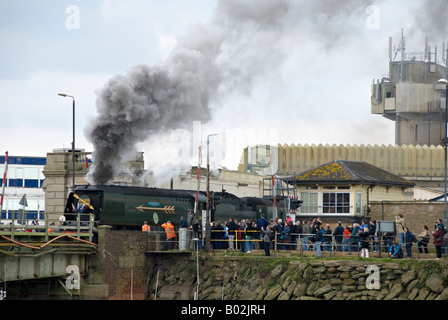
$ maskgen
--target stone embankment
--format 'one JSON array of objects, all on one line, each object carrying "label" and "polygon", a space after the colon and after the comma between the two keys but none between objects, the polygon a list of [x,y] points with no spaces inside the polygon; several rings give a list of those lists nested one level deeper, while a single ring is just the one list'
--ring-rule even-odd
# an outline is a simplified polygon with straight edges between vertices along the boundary
[{"label": "stone embankment", "polygon": [[[177,299],[193,299],[198,287],[199,300],[312,300],[316,299],[333,300],[448,300],[448,275],[447,260],[432,261],[376,259],[328,260],[308,258],[279,258],[245,257],[199,257],[199,263],[193,257],[181,260],[160,259],[153,265],[149,279],[147,297],[153,299]],[[197,286],[196,278],[198,273],[197,265],[199,265],[199,286]]]}]

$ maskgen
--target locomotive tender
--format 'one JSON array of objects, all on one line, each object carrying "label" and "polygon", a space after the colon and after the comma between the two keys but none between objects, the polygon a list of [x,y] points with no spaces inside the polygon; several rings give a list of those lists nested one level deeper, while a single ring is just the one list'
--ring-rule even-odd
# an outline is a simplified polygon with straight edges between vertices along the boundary
[{"label": "locomotive tender", "polygon": [[[83,214],[81,219],[85,221],[90,216],[85,214],[93,215],[95,225],[110,225],[114,228],[140,229],[145,220],[152,226],[159,226],[169,220],[178,228],[182,215],[187,219],[189,210],[194,209],[195,197],[195,191],[187,190],[180,190],[126,186],[105,185],[89,186],[78,186],[68,197],[65,212],[66,222],[70,224],[76,221],[77,215],[72,213],[79,212]],[[218,221],[225,222],[231,217],[238,220],[245,219],[256,221],[263,213],[267,219],[272,217],[273,207],[273,199],[267,199],[252,197],[239,198],[232,194],[225,192],[210,192],[211,204],[211,216],[210,221]],[[287,198],[282,200],[281,197],[278,202],[277,217],[285,219],[289,208],[289,202]],[[206,210],[206,192],[198,192],[198,212],[200,216]]]}]

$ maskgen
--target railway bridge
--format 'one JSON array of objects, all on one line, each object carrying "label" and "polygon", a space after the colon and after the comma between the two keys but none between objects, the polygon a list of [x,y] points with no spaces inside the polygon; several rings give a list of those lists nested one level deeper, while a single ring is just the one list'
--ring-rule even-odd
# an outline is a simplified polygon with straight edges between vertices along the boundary
[{"label": "railway bridge", "polygon": [[71,296],[79,294],[79,284],[81,277],[87,273],[89,256],[97,253],[97,245],[94,241],[93,224],[91,222],[69,226],[65,225],[56,226],[45,221],[45,225],[34,225],[25,221],[18,220],[13,217],[10,225],[0,225],[0,288],[3,297],[11,294],[21,295],[17,292],[4,293],[8,290],[21,291],[18,287],[25,285],[30,281],[46,279],[48,284],[48,278]]}]

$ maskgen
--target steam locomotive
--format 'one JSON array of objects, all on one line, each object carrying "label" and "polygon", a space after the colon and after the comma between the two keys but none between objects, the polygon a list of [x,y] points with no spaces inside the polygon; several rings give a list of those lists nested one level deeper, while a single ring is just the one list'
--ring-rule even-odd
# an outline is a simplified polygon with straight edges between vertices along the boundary
[{"label": "steam locomotive", "polygon": [[[102,185],[93,186],[89,185],[75,188],[74,192],[69,193],[65,210],[66,223],[73,224],[77,218],[77,212],[82,213],[80,221],[88,221],[92,214],[96,226],[101,225],[109,225],[116,229],[140,229],[145,220],[151,226],[159,226],[169,220],[177,227],[182,216],[187,218],[189,210],[193,209],[195,204],[195,191],[154,188]],[[226,221],[231,217],[238,220],[245,219],[256,221],[263,213],[266,218],[272,217],[273,209],[273,199],[267,199],[252,197],[245,197],[241,198],[226,192],[210,192],[210,221]],[[277,203],[277,217],[285,219],[290,209],[295,209],[300,205],[301,201],[296,200],[292,203],[289,198],[279,197]],[[198,192],[198,213],[205,212],[207,199],[205,192]]]}]

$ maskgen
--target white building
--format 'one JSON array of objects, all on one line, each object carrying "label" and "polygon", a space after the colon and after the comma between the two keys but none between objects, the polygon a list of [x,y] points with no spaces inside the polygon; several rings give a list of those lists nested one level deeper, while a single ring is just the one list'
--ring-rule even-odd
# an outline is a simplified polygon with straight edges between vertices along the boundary
[{"label": "white building", "polygon": [[[8,156],[7,167],[7,171],[5,182],[3,179],[6,166],[5,164],[6,156],[0,156],[0,190],[3,195],[3,202],[1,210],[1,219],[4,224],[11,219],[13,212],[16,215],[26,213],[26,219],[33,219],[38,215],[38,219],[43,219],[45,211],[45,194],[42,188],[42,185],[45,177],[42,172],[46,162],[46,157],[34,157]],[[27,206],[21,205],[21,200],[25,195]]]}]

